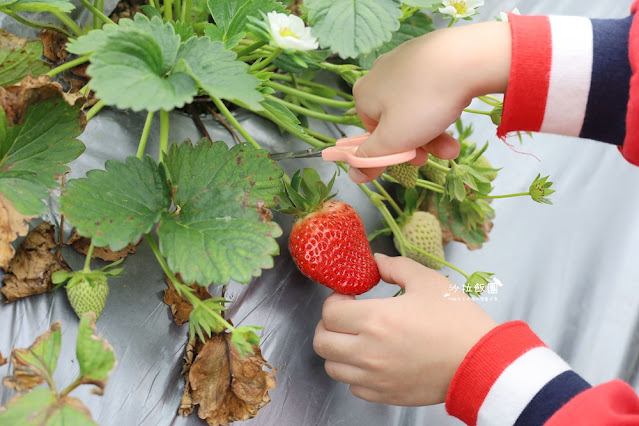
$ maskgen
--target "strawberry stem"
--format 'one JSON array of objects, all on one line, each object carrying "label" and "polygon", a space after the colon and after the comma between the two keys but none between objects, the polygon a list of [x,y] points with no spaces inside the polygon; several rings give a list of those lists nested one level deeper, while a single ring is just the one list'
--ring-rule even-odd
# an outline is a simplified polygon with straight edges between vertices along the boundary
[{"label": "strawberry stem", "polygon": [[168,150],[169,128],[169,112],[161,108],[160,113],[160,136],[159,149],[160,147],[159,158],[162,163]]},{"label": "strawberry stem", "polygon": [[355,106],[353,101],[341,101],[310,93],[285,85],[270,81],[268,81],[264,85],[272,88],[295,96],[299,98],[306,99],[310,101],[329,106],[338,108],[347,109],[347,110]]},{"label": "strawberry stem", "polygon": [[90,265],[90,263],[94,249],[94,243],[92,239],[88,250],[87,253],[84,265],[82,272],[87,273],[91,272]]},{"label": "strawberry stem", "polygon": [[150,130],[154,114],[154,111],[149,111],[145,122],[142,134],[140,140],[136,157],[141,159],[144,153]]},{"label": "strawberry stem", "polygon": [[50,77],[82,64],[89,61],[89,56],[83,56],[64,63],[59,66],[54,68],[45,74]]},{"label": "strawberry stem", "polygon": [[469,196],[467,198],[472,200],[481,199],[490,199],[509,198],[523,196],[529,196],[532,194],[529,192],[521,192],[523,193],[518,193],[499,195],[495,195]]},{"label": "strawberry stem", "polygon": [[249,143],[256,149],[262,149],[256,141],[244,128],[237,120],[228,109],[220,99],[214,96],[211,96],[211,99],[217,107],[222,114],[245,139]]},{"label": "strawberry stem", "polygon": [[355,125],[364,128],[358,116],[339,116],[323,113],[300,106],[283,100],[272,95],[268,95],[267,98],[268,99],[281,104],[285,106],[292,111],[314,118],[325,121],[343,124]]},{"label": "strawberry stem", "polygon": [[105,104],[103,100],[99,100],[93,107],[92,106],[86,114],[86,120],[88,121],[94,117],[105,106]]},{"label": "strawberry stem", "polygon": [[263,60],[259,62],[255,62],[249,69],[250,72],[253,72],[258,71],[264,68],[272,62],[278,56],[282,53],[283,49],[279,48],[275,50],[270,54],[270,55]]},{"label": "strawberry stem", "polygon": [[382,195],[387,202],[391,205],[398,215],[403,215],[403,211],[395,201],[392,197],[380,183],[375,179],[372,183]]},{"label": "strawberry stem", "polygon": [[197,296],[193,295],[192,290],[189,286],[182,284],[168,266],[155,241],[151,235],[148,232],[145,236],[151,249],[163,270],[174,286],[180,296],[184,295],[193,306],[207,311],[221,324],[232,333],[235,332],[235,328],[217,312],[209,307],[200,300]]},{"label": "strawberry stem", "polygon": [[[321,89],[335,91],[338,95],[344,99],[352,101],[354,96],[342,91],[336,90],[323,84],[311,81],[298,78],[295,78],[295,83],[305,86],[309,87],[313,87]],[[289,82],[293,82],[293,78],[289,75],[283,74],[274,74],[271,76],[271,80],[280,80]]]}]

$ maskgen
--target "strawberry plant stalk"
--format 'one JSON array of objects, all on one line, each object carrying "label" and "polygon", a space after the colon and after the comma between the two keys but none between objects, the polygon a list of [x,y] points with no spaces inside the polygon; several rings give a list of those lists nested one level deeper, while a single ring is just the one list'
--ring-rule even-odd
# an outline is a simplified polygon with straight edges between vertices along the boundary
[{"label": "strawberry plant stalk", "polygon": [[160,133],[159,150],[160,148],[159,157],[160,161],[162,161],[168,149],[169,129],[169,112],[165,110],[160,110]]},{"label": "strawberry plant stalk", "polygon": [[30,21],[24,18],[17,14],[7,10],[3,12],[18,22],[22,24],[33,28],[40,29],[47,29],[55,31],[63,34],[69,38],[74,38],[73,34],[60,27],[53,24],[49,24],[41,23]]},{"label": "strawberry plant stalk", "polygon": [[267,44],[267,41],[261,40],[251,44],[244,48],[236,52],[238,57],[238,58],[248,54],[258,49]]},{"label": "strawberry plant stalk", "polygon": [[59,21],[65,25],[77,36],[82,35],[84,32],[75,21],[70,18],[69,16],[62,12],[55,10],[50,11]]},{"label": "strawberry plant stalk", "polygon": [[285,106],[290,110],[310,117],[329,122],[332,122],[340,124],[353,125],[363,128],[363,125],[357,116],[337,116],[318,112],[286,101],[271,95],[269,95],[265,98],[281,104]]},{"label": "strawberry plant stalk", "polygon": [[262,149],[259,145],[255,140],[243,127],[231,113],[221,100],[217,97],[211,96],[212,100],[219,110],[229,122],[246,140],[249,143],[256,149]]},{"label": "strawberry plant stalk", "polygon": [[83,56],[64,63],[54,68],[45,74],[51,77],[67,70],[75,67],[89,61],[89,56]]},{"label": "strawberry plant stalk", "polygon": [[154,111],[149,111],[146,118],[142,134],[140,140],[137,153],[136,154],[137,158],[141,158],[144,154],[146,145],[148,138],[152,122],[154,114]]},{"label": "strawberry plant stalk", "polygon": [[264,68],[268,65],[275,59],[283,52],[283,49],[279,48],[275,50],[268,56],[262,61],[254,63],[250,68],[249,71],[254,72],[260,70]]},{"label": "strawberry plant stalk", "polygon": [[345,99],[353,101],[353,96],[345,92],[333,89],[323,84],[311,81],[298,78],[294,78],[287,74],[274,74],[271,76],[271,80],[279,80],[291,82],[295,81],[295,83],[303,86],[312,87],[320,89],[333,91],[339,96]]},{"label": "strawberry plant stalk", "polygon": [[86,114],[86,120],[88,121],[94,117],[105,105],[104,101],[100,100],[94,106],[89,109]]},{"label": "strawberry plant stalk", "polygon": [[299,90],[289,86],[273,82],[266,82],[265,85],[272,88],[280,91],[286,93],[321,104],[337,108],[348,109],[352,108],[356,105],[351,101],[341,101],[328,98]]},{"label": "strawberry plant stalk", "polygon": [[[93,5],[87,0],[79,0],[85,7],[93,13],[94,18],[98,18],[104,22],[104,23],[108,23],[113,24],[115,23],[109,18],[100,10]],[[96,0],[97,3],[98,0]]]}]

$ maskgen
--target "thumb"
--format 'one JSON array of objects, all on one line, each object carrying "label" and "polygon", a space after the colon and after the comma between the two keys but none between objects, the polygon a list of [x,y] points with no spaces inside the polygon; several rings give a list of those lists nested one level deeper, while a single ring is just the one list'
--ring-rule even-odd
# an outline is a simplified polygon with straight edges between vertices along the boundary
[{"label": "thumb", "polygon": [[332,294],[328,296],[324,303],[327,304],[340,303],[338,302],[352,300],[356,300],[355,296],[353,295],[348,295],[335,292],[332,293]]},{"label": "thumb", "polygon": [[403,256],[390,257],[380,253],[375,253],[374,257],[376,261],[381,277],[385,282],[398,285],[407,292],[425,288],[426,287],[431,288],[434,286],[445,288],[445,277],[432,269],[428,268],[413,260]]},{"label": "thumb", "polygon": [[[392,136],[392,126],[390,121],[383,115],[375,128],[370,135],[358,148],[356,152],[357,156],[366,158],[382,156],[402,151],[402,147],[394,147],[391,143],[395,140]],[[357,168],[351,167],[349,170],[349,177],[356,183],[362,183],[371,181],[381,175],[385,169],[384,167],[369,168]]]}]

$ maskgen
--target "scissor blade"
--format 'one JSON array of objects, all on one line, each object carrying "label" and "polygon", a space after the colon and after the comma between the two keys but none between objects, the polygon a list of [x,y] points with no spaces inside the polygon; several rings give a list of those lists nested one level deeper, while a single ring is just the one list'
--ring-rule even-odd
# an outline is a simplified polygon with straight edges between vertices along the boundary
[{"label": "scissor blade", "polygon": [[278,153],[271,153],[270,158],[277,161],[285,159],[293,159],[306,158],[321,157],[321,151],[325,149],[325,147],[320,148],[310,148],[305,150],[299,151],[288,152]]}]

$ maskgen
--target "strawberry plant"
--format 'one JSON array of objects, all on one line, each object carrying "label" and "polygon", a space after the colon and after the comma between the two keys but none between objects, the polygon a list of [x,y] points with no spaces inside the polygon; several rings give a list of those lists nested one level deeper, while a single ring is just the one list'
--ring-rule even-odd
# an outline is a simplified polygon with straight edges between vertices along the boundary
[{"label": "strawberry plant", "polygon": [[[92,18],[84,26],[70,17],[75,7],[69,0],[8,0],[0,3],[0,12],[26,26],[44,30],[42,40],[28,40],[1,31],[0,35],[0,266],[7,272],[2,292],[9,301],[65,286],[68,297],[78,316],[91,311],[98,317],[108,300],[108,277],[127,272],[119,263],[140,244],[147,244],[168,280],[167,300],[178,324],[189,322],[185,395],[179,412],[188,415],[199,405],[198,415],[212,424],[252,418],[265,403],[276,381],[260,351],[260,325],[235,326],[226,309],[232,303],[223,290],[228,282],[254,283],[280,253],[282,229],[272,218],[272,210],[303,217],[294,226],[288,241],[296,266],[311,279],[343,293],[361,294],[376,285],[380,278],[357,211],[332,193],[333,179],[326,185],[313,168],[287,175],[236,116],[238,110],[250,111],[314,148],[327,147],[337,142],[333,136],[313,129],[317,119],[360,132],[362,128],[349,87],[370,68],[375,58],[408,40],[434,30],[431,13],[448,13],[434,0],[382,0],[279,2],[275,0],[150,0],[131,17],[109,15],[102,0],[78,0]],[[492,183],[498,172],[485,157],[488,144],[479,147],[471,141],[472,128],[458,121],[455,130],[463,148],[457,160],[430,159],[421,169],[404,163],[390,168],[379,180],[359,187],[383,217],[383,224],[368,236],[391,235],[398,252],[434,268],[448,267],[460,274],[465,292],[477,295],[493,274],[485,272],[467,272],[445,260],[443,245],[455,239],[476,250],[487,240],[495,214],[490,199],[524,195],[548,204],[552,184],[538,175],[526,193],[494,195]],[[105,108],[146,112],[136,154],[123,159],[112,158],[82,177],[65,181],[64,176],[87,147],[98,142],[82,138],[85,126]],[[61,220],[75,230],[74,240],[85,240],[85,267],[73,272],[62,257],[63,227],[56,245],[50,232],[47,245],[40,244],[39,264],[15,246],[18,237],[26,235],[32,220],[45,214],[53,189]],[[211,140],[204,127],[201,141],[171,139],[171,115],[188,113],[198,125],[202,113],[211,114],[233,133],[237,144]],[[503,101],[491,95],[478,98],[487,109],[465,111],[486,116],[498,124]],[[113,263],[94,270],[89,266],[93,256]],[[223,393],[222,402],[211,402],[207,386]],[[45,407],[52,402],[48,394],[32,404]],[[151,137],[153,121],[159,122],[159,137]],[[52,53],[51,38],[60,39],[58,51]],[[338,83],[325,84],[325,76],[335,77]],[[246,372],[246,378],[228,371]],[[339,172],[348,166],[336,163]]]}]

